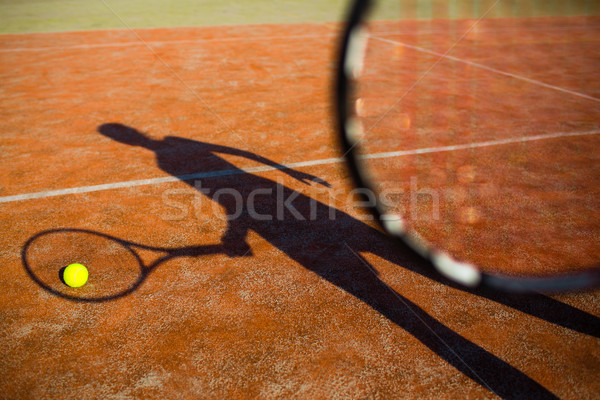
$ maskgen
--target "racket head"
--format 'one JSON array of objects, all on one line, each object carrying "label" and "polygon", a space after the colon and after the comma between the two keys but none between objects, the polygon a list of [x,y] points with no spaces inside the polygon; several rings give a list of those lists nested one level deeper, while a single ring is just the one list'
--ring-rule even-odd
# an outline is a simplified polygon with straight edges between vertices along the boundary
[{"label": "racket head", "polygon": [[[439,165],[455,165],[453,195],[466,195],[471,202],[476,175],[495,176],[497,186],[512,185],[520,190],[542,176],[550,180],[563,175],[563,170],[545,168],[543,172],[527,181],[526,174],[545,161],[538,156],[537,165],[532,155],[541,148],[547,160],[553,149],[539,147],[536,137],[531,140],[530,159],[510,161],[507,170],[494,172],[493,167],[505,159],[508,152],[496,152],[495,145],[522,146],[521,141],[501,140],[493,144],[494,138],[484,138],[479,163],[452,164],[454,160],[467,159],[459,152],[452,161],[451,151],[471,149],[469,142],[454,142],[443,137],[444,132],[460,127],[461,115],[471,118],[478,107],[473,103],[452,104],[456,124],[435,125],[434,117],[424,121],[423,114],[448,112],[448,104],[435,97],[449,95],[443,73],[458,67],[442,57],[433,57],[425,51],[397,44],[393,35],[378,37],[374,46],[370,36],[388,32],[395,27],[389,13],[381,24],[369,21],[369,14],[375,5],[383,3],[369,0],[356,0],[353,5],[342,38],[335,86],[337,120],[340,145],[363,205],[367,207],[388,234],[415,251],[445,277],[470,287],[482,285],[513,291],[568,291],[592,288],[600,285],[599,244],[600,232],[596,217],[600,215],[597,202],[593,205],[594,185],[574,179],[568,184],[579,189],[578,196],[564,196],[553,203],[549,200],[541,211],[532,205],[529,215],[520,208],[549,195],[545,188],[521,192],[530,195],[512,201],[506,197],[503,207],[498,207],[497,195],[503,195],[492,185],[480,185],[477,191],[479,208],[452,201],[443,202],[438,194],[447,192],[449,176]],[[513,253],[522,254],[520,265],[514,265],[510,252],[500,253],[494,246],[506,237],[515,238]],[[537,250],[538,260],[532,255],[519,253],[518,240],[522,239],[527,250],[530,239],[543,241],[546,236],[553,239]],[[578,201],[587,201],[587,205],[567,215],[569,221],[578,220],[578,225],[567,228],[561,224],[564,215],[553,213],[554,209],[570,208]],[[563,157],[571,162],[581,153],[587,142],[577,137],[569,143],[575,150]],[[514,228],[541,225],[533,239]],[[547,259],[547,253],[562,246],[559,258],[563,263]],[[421,203],[408,193],[412,191],[429,196],[431,201]],[[598,159],[591,157],[578,167],[582,170]],[[550,222],[538,223],[539,217],[554,214]],[[559,239],[576,237],[580,238],[563,246]],[[465,79],[466,75],[462,71],[450,77]],[[523,219],[515,224],[509,219],[516,215]],[[491,258],[500,254],[505,258],[497,263]],[[419,216],[435,216],[436,211],[439,217],[419,220]],[[415,65],[419,66],[418,74],[410,71]],[[426,112],[414,112],[420,105]],[[402,29],[402,24],[396,20],[396,28]],[[404,109],[406,101],[414,102]],[[513,176],[524,179],[520,183]],[[480,243],[486,241],[487,248]]]},{"label": "racket head", "polygon": [[[109,235],[85,229],[64,228],[43,231],[31,237],[25,244],[22,250],[22,262],[25,270],[34,282],[50,293],[69,300],[84,302],[100,302],[118,299],[136,290],[143,282],[150,271],[144,268],[143,261],[133,249],[134,244]],[[62,272],[66,266],[73,263],[80,263],[86,266],[89,272],[88,282],[83,286],[78,288],[72,288],[66,285],[62,279]]]}]

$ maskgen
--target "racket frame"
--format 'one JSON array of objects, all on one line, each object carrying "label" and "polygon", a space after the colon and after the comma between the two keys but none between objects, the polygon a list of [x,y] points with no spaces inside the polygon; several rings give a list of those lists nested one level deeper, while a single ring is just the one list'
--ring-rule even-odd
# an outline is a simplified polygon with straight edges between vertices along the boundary
[{"label": "racket frame", "polygon": [[348,169],[351,175],[363,203],[387,234],[403,247],[407,246],[429,265],[446,278],[468,287],[485,287],[516,292],[560,292],[589,289],[600,286],[600,268],[596,267],[576,273],[544,277],[540,276],[526,277],[484,272],[475,265],[455,259],[448,253],[435,248],[415,231],[407,230],[402,216],[389,214],[377,196],[368,197],[368,194],[376,193],[370,182],[368,171],[364,167],[360,155],[362,136],[362,126],[355,113],[355,104],[352,95],[355,90],[355,82],[362,72],[364,55],[366,50],[366,18],[375,0],[355,0],[350,10],[338,49],[338,61],[334,84],[335,92],[334,106],[339,142]]}]

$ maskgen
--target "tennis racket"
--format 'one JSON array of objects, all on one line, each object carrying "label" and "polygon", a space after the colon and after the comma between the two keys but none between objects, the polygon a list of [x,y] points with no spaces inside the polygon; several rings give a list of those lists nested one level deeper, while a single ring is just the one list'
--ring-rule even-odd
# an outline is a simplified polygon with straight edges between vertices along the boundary
[{"label": "tennis racket", "polygon": [[[194,257],[205,255],[226,253],[222,245],[193,246],[177,248],[165,248],[142,245],[114,237],[103,233],[81,229],[64,228],[44,231],[37,234],[28,240],[22,250],[22,261],[25,269],[31,278],[41,287],[51,293],[70,300],[85,302],[100,302],[117,299],[127,295],[139,288],[155,268],[166,261],[178,257]],[[62,270],[71,263],[83,263],[90,272],[89,281],[81,288],[71,288],[62,282]],[[146,262],[148,254],[152,255],[152,261]],[[146,255],[142,256],[141,251]]]},{"label": "tennis racket", "polygon": [[[597,68],[578,68],[589,75],[578,77],[568,53],[583,40],[580,30],[573,34],[573,43],[553,44],[551,56],[540,32],[557,30],[552,20],[520,22],[516,19],[402,20],[402,2],[355,0],[341,42],[335,87],[337,119],[341,148],[362,201],[389,235],[409,246],[446,277],[470,287],[485,286],[514,291],[559,291],[584,289],[600,285],[600,151],[600,103],[585,86],[598,81]],[[555,85],[538,65],[545,65],[565,81]],[[594,59],[581,54],[577,65],[593,66]],[[496,2],[489,10],[481,9],[483,16],[497,16]],[[563,43],[571,32],[562,23],[560,33]]]}]

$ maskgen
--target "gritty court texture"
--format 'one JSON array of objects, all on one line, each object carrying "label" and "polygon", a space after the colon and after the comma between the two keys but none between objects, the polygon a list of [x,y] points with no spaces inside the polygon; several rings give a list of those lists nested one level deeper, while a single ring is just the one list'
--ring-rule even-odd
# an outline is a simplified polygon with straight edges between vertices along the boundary
[{"label": "gritty court texture", "polygon": [[[0,222],[0,397],[10,399],[263,398],[593,398],[600,393],[600,293],[517,295],[465,289],[436,275],[409,253],[396,249],[353,202],[351,183],[335,142],[331,89],[340,24],[327,22],[79,31],[1,35],[0,46]],[[600,145],[599,17],[486,19],[451,55],[488,80],[495,96],[505,95],[507,120],[499,120],[483,106],[478,117],[507,140],[517,119],[537,120],[529,135],[560,133],[552,139],[582,147]],[[474,20],[408,20],[402,32],[379,32],[383,37],[406,44],[401,50],[406,57],[426,51],[443,54]],[[236,196],[222,189],[234,189],[245,201],[258,188],[256,212],[274,217],[269,222],[244,216],[227,221]],[[91,276],[83,288],[69,288],[60,281],[60,268],[74,262],[86,264]],[[295,193],[295,209],[306,218],[302,222],[290,210],[276,211],[277,196],[288,198]],[[540,66],[572,62],[570,77]],[[549,107],[534,114],[528,106],[543,99]],[[525,62],[505,55],[530,54]],[[558,49],[572,57],[557,58]]]}]

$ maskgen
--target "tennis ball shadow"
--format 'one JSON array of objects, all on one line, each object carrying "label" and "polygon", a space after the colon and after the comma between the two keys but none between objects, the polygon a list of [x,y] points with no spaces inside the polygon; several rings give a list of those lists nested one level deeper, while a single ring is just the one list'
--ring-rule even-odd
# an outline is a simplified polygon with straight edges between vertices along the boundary
[{"label": "tennis ball shadow", "polygon": [[68,286],[64,280],[64,272],[67,267],[65,266],[61,268],[58,273],[60,281],[66,286]]}]

